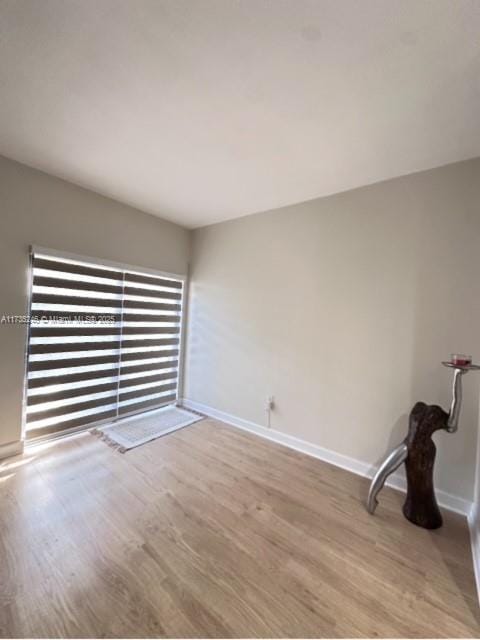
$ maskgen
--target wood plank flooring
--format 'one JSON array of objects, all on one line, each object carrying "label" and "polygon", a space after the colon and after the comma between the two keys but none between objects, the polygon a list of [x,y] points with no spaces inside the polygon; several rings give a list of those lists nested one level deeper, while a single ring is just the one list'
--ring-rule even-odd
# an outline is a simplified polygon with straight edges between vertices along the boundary
[{"label": "wood plank flooring", "polygon": [[470,637],[480,635],[480,613],[476,596],[466,519],[447,512],[443,529],[429,532],[409,524],[401,514],[402,495],[388,488],[382,492],[376,517],[369,516],[363,506],[369,482],[348,472],[212,420],[206,420],[121,455],[90,434],[38,448],[0,464],[0,637],[129,637]]}]

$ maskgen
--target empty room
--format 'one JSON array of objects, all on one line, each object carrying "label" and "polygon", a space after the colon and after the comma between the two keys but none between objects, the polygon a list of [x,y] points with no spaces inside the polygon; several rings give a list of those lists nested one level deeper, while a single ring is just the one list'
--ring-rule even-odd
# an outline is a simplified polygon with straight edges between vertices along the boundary
[{"label": "empty room", "polygon": [[0,0],[0,638],[480,638],[480,215],[480,0]]}]

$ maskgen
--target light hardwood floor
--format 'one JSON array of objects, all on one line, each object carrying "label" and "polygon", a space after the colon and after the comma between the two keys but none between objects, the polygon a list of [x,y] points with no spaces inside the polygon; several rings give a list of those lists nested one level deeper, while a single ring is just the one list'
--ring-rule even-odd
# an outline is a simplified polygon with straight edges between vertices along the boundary
[{"label": "light hardwood floor", "polygon": [[402,494],[385,489],[375,518],[368,515],[363,507],[368,481],[322,462],[212,420],[206,420],[122,455],[89,433],[33,451],[0,464],[0,633],[2,637],[302,637],[468,637],[480,635],[480,616],[475,589],[466,519],[446,512],[444,528],[431,532],[415,527],[401,516]]}]

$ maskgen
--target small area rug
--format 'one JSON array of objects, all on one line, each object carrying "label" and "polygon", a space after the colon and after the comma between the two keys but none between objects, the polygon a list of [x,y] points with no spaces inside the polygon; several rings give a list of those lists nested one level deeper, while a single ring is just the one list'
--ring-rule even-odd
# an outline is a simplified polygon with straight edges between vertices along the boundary
[{"label": "small area rug", "polygon": [[93,429],[92,433],[99,436],[111,446],[115,447],[122,453],[179,429],[190,425],[203,419],[203,416],[191,412],[175,406],[170,405],[138,416],[130,417]]}]

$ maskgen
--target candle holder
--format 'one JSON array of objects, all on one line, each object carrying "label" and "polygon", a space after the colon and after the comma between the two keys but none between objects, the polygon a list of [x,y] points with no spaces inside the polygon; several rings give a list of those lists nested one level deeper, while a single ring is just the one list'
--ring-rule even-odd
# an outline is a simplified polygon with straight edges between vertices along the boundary
[{"label": "candle holder", "polygon": [[433,476],[436,448],[431,436],[436,431],[442,429],[450,433],[457,432],[462,400],[462,377],[470,371],[480,370],[480,365],[472,364],[470,356],[452,354],[451,361],[442,362],[443,365],[454,370],[451,405],[448,413],[437,405],[427,405],[422,402],[417,402],[410,413],[408,433],[404,441],[388,454],[381,464],[372,481],[367,500],[367,511],[373,515],[378,504],[377,496],[383,487],[388,476],[405,463],[407,479],[407,495],[403,508],[403,514],[410,522],[427,529],[435,529],[441,527],[443,522],[434,491]]}]

